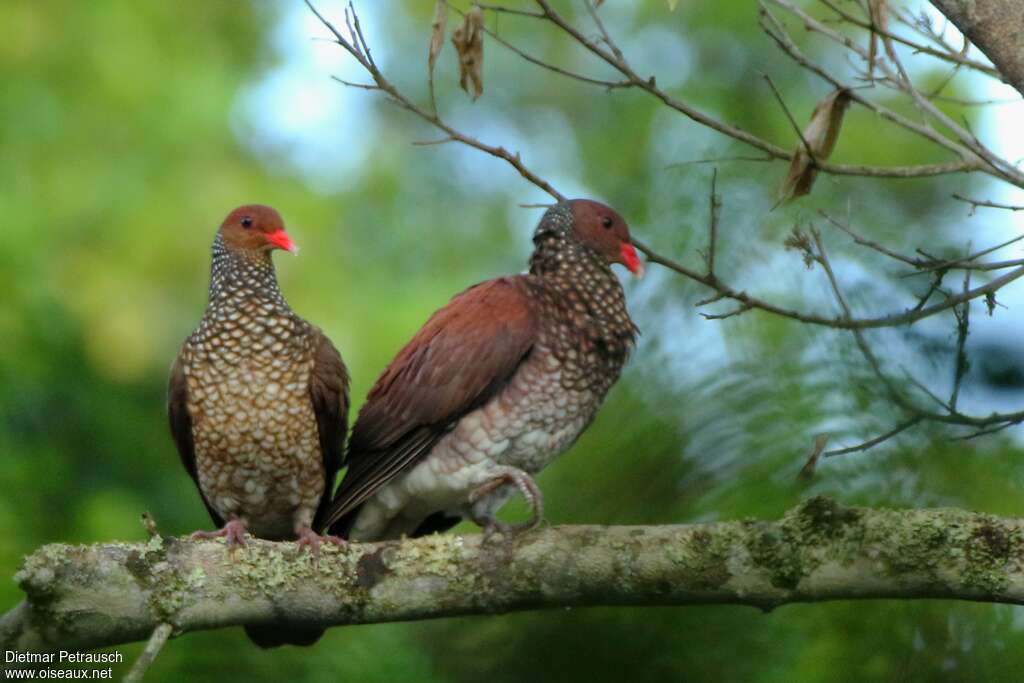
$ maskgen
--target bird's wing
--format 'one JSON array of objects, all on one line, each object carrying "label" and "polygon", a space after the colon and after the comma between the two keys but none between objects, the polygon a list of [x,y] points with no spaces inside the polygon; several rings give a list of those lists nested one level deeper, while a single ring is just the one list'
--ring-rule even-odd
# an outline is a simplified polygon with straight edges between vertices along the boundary
[{"label": "bird's wing", "polygon": [[371,390],[357,420],[349,445],[349,467],[328,512],[325,525],[331,525],[364,502],[394,477],[419,462],[461,417],[482,405],[502,389],[532,349],[536,337],[537,317],[521,276],[489,281],[468,289],[435,313],[394,359]]},{"label": "bird's wing", "polygon": [[199,484],[194,447],[192,428],[192,420],[187,408],[188,398],[187,382],[180,352],[172,367],[169,382],[167,405],[170,429],[183,465],[199,490],[201,497],[216,527],[224,526],[224,520],[207,501]]},{"label": "bird's wing", "polygon": [[349,404],[349,375],[340,355],[328,338],[319,329],[314,329],[314,354],[309,386],[310,396],[317,424],[321,452],[325,473],[324,491],[317,513],[317,519],[324,514],[331,500],[336,475],[343,463],[343,448],[347,427]]}]

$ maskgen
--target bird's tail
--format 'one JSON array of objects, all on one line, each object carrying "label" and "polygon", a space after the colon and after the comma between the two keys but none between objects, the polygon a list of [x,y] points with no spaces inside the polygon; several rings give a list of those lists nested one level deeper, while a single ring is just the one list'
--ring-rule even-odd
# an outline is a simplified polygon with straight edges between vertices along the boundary
[{"label": "bird's tail", "polygon": [[281,623],[265,625],[251,625],[243,627],[247,635],[259,648],[268,649],[287,645],[302,646],[310,646],[317,642],[324,633],[324,629],[317,627],[312,627],[301,625]]}]

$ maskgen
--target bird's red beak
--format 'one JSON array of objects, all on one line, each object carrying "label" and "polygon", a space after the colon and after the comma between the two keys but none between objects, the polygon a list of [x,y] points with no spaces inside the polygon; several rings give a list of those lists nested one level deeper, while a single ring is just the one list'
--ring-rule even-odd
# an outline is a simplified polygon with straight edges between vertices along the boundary
[{"label": "bird's red beak", "polygon": [[620,250],[623,263],[629,271],[639,278],[643,277],[645,270],[644,262],[640,259],[634,246],[627,242],[623,242]]},{"label": "bird's red beak", "polygon": [[287,233],[282,228],[271,233],[267,233],[265,237],[268,242],[275,247],[293,253],[298,253],[298,248]]}]

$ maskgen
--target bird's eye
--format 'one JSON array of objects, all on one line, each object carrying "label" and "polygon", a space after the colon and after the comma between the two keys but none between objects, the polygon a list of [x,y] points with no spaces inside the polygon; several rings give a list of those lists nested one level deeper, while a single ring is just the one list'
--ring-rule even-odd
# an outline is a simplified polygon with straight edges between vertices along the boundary
[{"label": "bird's eye", "polygon": [[611,229],[613,225],[613,220],[609,217],[605,216],[607,217],[603,217],[601,222],[603,227],[606,229]]},{"label": "bird's eye", "polygon": [[242,218],[240,222],[243,228],[248,229],[252,227],[253,223],[253,219],[248,216]]}]

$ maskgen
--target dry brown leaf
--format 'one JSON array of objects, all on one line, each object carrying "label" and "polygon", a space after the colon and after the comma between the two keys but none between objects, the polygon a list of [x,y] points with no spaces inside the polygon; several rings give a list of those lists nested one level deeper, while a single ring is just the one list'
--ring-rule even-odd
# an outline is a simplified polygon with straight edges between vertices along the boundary
[{"label": "dry brown leaf", "polygon": [[803,138],[795,151],[786,177],[780,189],[780,200],[785,201],[808,194],[811,190],[817,174],[817,166],[814,161],[825,161],[830,157],[838,137],[845,112],[850,102],[850,92],[846,89],[837,89],[820,101],[816,106],[810,122],[802,133]]},{"label": "dry brown leaf", "polygon": [[479,6],[474,6],[465,15],[463,23],[452,34],[452,42],[458,54],[460,73],[460,86],[476,100],[483,92],[482,73],[483,51],[483,12]]},{"label": "dry brown leaf", "polygon": [[813,477],[818,461],[826,446],[830,437],[829,433],[824,433],[815,435],[813,444],[806,462],[798,474],[798,478],[809,479]]},{"label": "dry brown leaf", "polygon": [[431,27],[432,27],[431,37],[428,58],[428,68],[432,77],[436,60],[443,46],[447,16],[447,5],[446,0],[437,0]]}]

